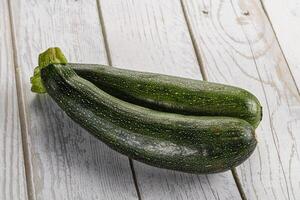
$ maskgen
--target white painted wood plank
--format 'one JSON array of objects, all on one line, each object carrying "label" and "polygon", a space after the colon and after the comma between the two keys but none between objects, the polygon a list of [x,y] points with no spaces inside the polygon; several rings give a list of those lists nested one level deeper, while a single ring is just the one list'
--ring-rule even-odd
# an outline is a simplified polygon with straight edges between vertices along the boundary
[{"label": "white painted wood plank", "polygon": [[294,79],[298,87],[298,91],[300,91],[300,47],[300,42],[299,38],[300,32],[300,2],[297,0],[278,0],[274,1],[268,0],[261,0],[268,15],[275,32],[280,45],[289,65],[291,71],[294,77]]},{"label": "white painted wood plank", "polygon": [[70,60],[79,62],[98,63],[106,63],[106,55],[102,39],[96,3],[94,0],[76,1],[16,0],[11,2],[15,32],[18,65],[21,69],[23,89],[28,121],[30,153],[33,171],[33,194],[36,199],[70,199],[137,199],[136,193],[129,163],[127,157],[117,154],[85,131],[69,119],[47,95],[36,95],[31,92],[29,79],[37,62],[37,58],[39,53],[49,47],[60,46]]},{"label": "white painted wood plank", "polygon": [[274,34],[258,1],[241,1],[183,0],[188,14],[197,45],[201,52],[209,80],[223,83],[227,83],[245,88],[253,92],[262,103],[264,114],[263,120],[256,133],[259,144],[253,156],[237,169],[244,190],[248,199],[300,199],[300,163],[299,154],[300,148],[299,144],[300,140],[299,130],[300,126],[300,98]]},{"label": "white painted wood plank", "polygon": [[[155,72],[197,79],[201,79],[201,76],[186,24],[180,5],[179,1],[167,0],[163,1],[157,0],[117,0],[113,1],[101,0],[100,3],[102,9],[105,27],[113,65],[120,67],[142,71]],[[142,199],[164,200],[173,199],[241,199],[232,175],[230,171],[222,174],[217,174],[205,176],[192,175],[166,170],[155,168],[138,162],[134,162],[134,168],[136,172],[137,180]]]},{"label": "white painted wood plank", "polygon": [[17,101],[16,86],[15,81],[13,60],[12,51],[12,44],[9,20],[9,13],[6,1],[0,1],[0,200],[12,200],[27,199],[26,181],[22,145],[22,141]]}]

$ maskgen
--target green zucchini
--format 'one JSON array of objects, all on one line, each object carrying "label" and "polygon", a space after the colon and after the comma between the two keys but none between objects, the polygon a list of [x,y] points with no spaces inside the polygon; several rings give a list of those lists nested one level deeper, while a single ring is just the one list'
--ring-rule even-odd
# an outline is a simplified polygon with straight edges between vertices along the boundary
[{"label": "green zucchini", "polygon": [[[214,173],[227,170],[240,164],[248,158],[254,150],[257,144],[253,126],[246,121],[241,119],[223,116],[199,116],[185,115],[154,110],[125,101],[106,92],[89,81],[81,77],[73,70],[75,65],[69,65],[61,52],[58,48],[51,48],[39,56],[39,66],[35,69],[33,78],[31,76],[32,91],[39,93],[43,93],[47,92],[66,113],[71,118],[80,125],[113,149],[132,158],[154,166],[186,172],[193,173]],[[54,63],[64,63],[62,64],[52,64]]]},{"label": "green zucchini", "polygon": [[240,119],[228,117],[214,117],[188,116],[177,114],[158,111],[136,105],[119,99],[105,92],[90,82],[78,76],[69,65],[54,64],[43,68],[41,71],[41,78],[47,92],[66,113],[70,117],[79,124],[101,140],[106,144],[117,151],[137,160],[154,166],[186,172],[193,173],[213,173],[227,170],[238,165],[248,158],[255,148],[257,143],[255,137],[253,127],[247,122]]},{"label": "green zucchini", "polygon": [[231,86],[208,82],[158,74],[134,71],[101,65],[85,64],[79,64],[69,63],[67,65],[73,68],[77,74],[93,83],[98,87],[110,94],[126,101],[139,105],[157,110],[182,114],[188,115],[209,116],[226,116],[238,118],[246,120],[255,127],[257,127],[262,117],[262,111],[260,103],[254,95],[243,89]]}]

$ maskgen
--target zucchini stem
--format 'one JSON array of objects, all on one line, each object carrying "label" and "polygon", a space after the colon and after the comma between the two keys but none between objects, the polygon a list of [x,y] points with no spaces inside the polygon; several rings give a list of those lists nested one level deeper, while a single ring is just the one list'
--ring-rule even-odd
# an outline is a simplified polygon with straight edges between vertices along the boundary
[{"label": "zucchini stem", "polygon": [[31,85],[32,83],[31,90],[33,92],[42,94],[47,92],[42,81],[41,76],[41,70],[51,64],[67,64],[67,60],[59,47],[55,47],[47,49],[45,52],[44,52],[39,55],[38,61],[38,65],[39,66],[35,67],[33,76],[30,79]]}]

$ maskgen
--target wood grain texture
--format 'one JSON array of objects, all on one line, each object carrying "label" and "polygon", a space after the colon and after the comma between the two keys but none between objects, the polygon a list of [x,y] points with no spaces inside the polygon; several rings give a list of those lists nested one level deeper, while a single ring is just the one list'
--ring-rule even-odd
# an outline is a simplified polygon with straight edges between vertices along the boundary
[{"label": "wood grain texture", "polygon": [[26,181],[25,174],[24,165],[19,117],[17,99],[12,52],[12,44],[9,20],[9,13],[7,7],[6,1],[0,1],[0,98],[0,171],[0,200],[12,200],[27,199]]},{"label": "wood grain texture", "polygon": [[300,56],[299,58],[300,52],[300,42],[299,38],[300,32],[300,2],[297,0],[278,0],[274,1],[268,0],[261,0],[263,6],[267,14],[275,32],[278,40],[286,59],[292,73],[295,81],[298,87],[298,93],[300,90]]},{"label": "wood grain texture", "polygon": [[209,80],[238,86],[249,90],[255,94],[262,103],[264,114],[263,120],[256,133],[259,144],[253,156],[237,169],[242,185],[248,199],[300,199],[300,170],[299,147],[300,137],[299,133],[300,123],[300,98],[288,68],[271,27],[258,1],[244,1],[234,0],[228,1],[198,0],[183,0],[186,8],[198,49],[202,56],[205,69]]},{"label": "wood grain texture", "polygon": [[24,97],[28,130],[29,157],[32,167],[33,199],[65,199],[137,199],[136,193],[129,163],[127,157],[119,155],[91,136],[68,118],[58,106],[46,95],[36,95],[31,92],[29,79],[37,62],[38,54],[49,47],[60,46],[70,61],[94,63],[107,63],[98,17],[96,1],[92,0],[78,1],[51,1],[17,0],[11,2],[13,23],[15,31],[17,63],[21,71],[21,79]]},{"label": "wood grain texture", "polygon": [[[189,34],[179,1],[167,0],[163,1],[157,0],[118,0],[112,1],[100,0],[100,6],[102,11],[104,24],[106,32],[108,44],[113,65],[123,68],[167,74],[197,79],[201,79],[201,75]],[[136,174],[138,184],[142,199],[164,200],[171,199],[241,199],[232,175],[230,171],[222,174],[218,174],[203,176],[192,175],[166,170],[159,169],[138,162],[134,162],[134,167]]]}]

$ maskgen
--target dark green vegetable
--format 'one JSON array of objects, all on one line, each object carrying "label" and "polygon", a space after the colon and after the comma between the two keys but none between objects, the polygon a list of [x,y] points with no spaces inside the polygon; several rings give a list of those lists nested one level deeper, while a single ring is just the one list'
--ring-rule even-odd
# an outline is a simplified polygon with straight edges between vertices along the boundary
[{"label": "dark green vegetable", "polygon": [[[34,75],[31,79],[32,91],[39,93],[47,92],[72,119],[115,150],[137,160],[155,166],[192,173],[213,173],[227,170],[238,165],[248,158],[254,150],[257,144],[253,127],[247,122],[242,119],[222,116],[195,116],[164,112],[150,109],[122,100],[131,98],[125,93],[132,91],[134,103],[136,97],[141,97],[143,103],[155,98],[149,96],[149,92],[154,88],[153,92],[159,96],[166,92],[178,92],[179,106],[186,105],[182,100],[190,95],[185,96],[185,91],[191,92],[191,98],[196,95],[192,88],[197,91],[195,87],[196,82],[191,82],[193,87],[184,87],[186,79],[180,79],[178,84],[171,83],[177,78],[152,74],[140,75],[133,82],[129,80],[135,72],[116,69],[110,71],[103,67],[105,73],[101,73],[102,67],[96,66],[96,77],[105,76],[104,81],[98,78],[94,80],[98,87],[91,82],[83,78],[85,75],[80,73],[86,71],[81,69],[86,65],[68,64],[59,48],[51,48],[39,56],[39,66],[34,70]],[[121,87],[121,82],[109,89],[109,83],[113,84],[118,76],[131,87],[135,88],[134,83],[146,83],[148,92],[138,94],[139,89],[133,89]],[[165,98],[148,107],[156,105],[162,109],[168,108],[168,102],[174,103],[175,96],[166,95],[170,98]],[[211,90],[218,87],[208,87],[203,83],[202,89],[208,93],[200,97],[204,100],[214,96]],[[123,88],[125,92],[121,100],[116,92]],[[87,69],[87,73],[95,72],[95,68]],[[114,72],[129,72],[124,76]],[[163,90],[158,90],[158,83],[162,84]],[[179,110],[170,105],[171,111]],[[225,86],[220,85],[218,90],[223,90]],[[82,77],[76,74],[75,69]],[[92,81],[93,76],[88,75]]]},{"label": "dark green vegetable", "polygon": [[112,95],[123,100],[139,105],[157,110],[188,115],[209,116],[226,116],[238,118],[246,120],[255,127],[257,127],[262,117],[262,111],[260,103],[254,95],[243,89],[231,86],[208,82],[158,74],[134,71],[101,65],[81,64],[75,64],[69,63],[67,65],[73,68],[78,75],[90,81],[103,90]]},{"label": "dark green vegetable", "polygon": [[129,103],[112,96],[103,91],[90,82],[80,77],[67,65],[54,64],[43,68],[41,72],[41,77],[47,92],[57,103],[71,118],[112,148],[119,152],[139,161],[147,163],[154,166],[193,173],[207,173],[220,172],[229,169],[238,165],[248,158],[255,148],[257,142],[254,135],[254,131],[251,125],[245,121],[240,119],[227,117],[212,117],[186,116],[178,114],[168,113],[153,110]]}]

